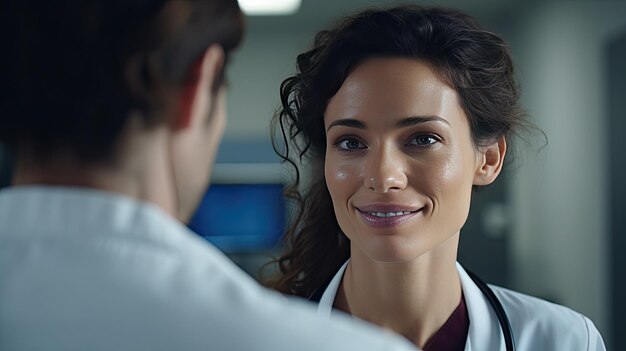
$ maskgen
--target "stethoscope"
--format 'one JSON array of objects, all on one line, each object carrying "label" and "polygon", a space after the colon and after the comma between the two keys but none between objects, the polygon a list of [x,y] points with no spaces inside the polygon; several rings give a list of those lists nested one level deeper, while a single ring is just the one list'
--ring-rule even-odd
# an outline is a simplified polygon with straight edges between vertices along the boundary
[{"label": "stethoscope", "polygon": [[491,288],[480,278],[477,275],[466,269],[466,272],[487,299],[488,300],[496,315],[504,336],[506,351],[515,351],[515,342],[509,318],[501,303]]},{"label": "stethoscope", "polygon": [[[501,303],[491,288],[480,278],[475,274],[466,269],[466,272],[487,299],[495,313],[504,336],[506,351],[515,351],[515,342],[509,318]],[[325,286],[319,288],[309,296],[308,300],[316,302],[319,302],[328,284],[323,285]]]}]

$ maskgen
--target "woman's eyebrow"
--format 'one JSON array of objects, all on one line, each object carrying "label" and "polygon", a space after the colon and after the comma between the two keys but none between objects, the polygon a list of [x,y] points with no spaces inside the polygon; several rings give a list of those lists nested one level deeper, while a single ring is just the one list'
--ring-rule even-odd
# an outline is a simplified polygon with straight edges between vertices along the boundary
[{"label": "woman's eyebrow", "polygon": [[340,119],[335,121],[331,122],[327,129],[327,133],[332,127],[340,125],[361,129],[367,129],[367,127],[365,123],[359,120],[355,119]]},{"label": "woman's eyebrow", "polygon": [[396,125],[399,128],[403,128],[411,126],[422,123],[430,122],[435,121],[442,122],[450,126],[449,122],[443,118],[435,115],[428,116],[414,116],[403,119],[399,121]]},{"label": "woman's eyebrow", "polygon": [[[441,117],[434,115],[428,116],[416,116],[408,117],[399,121],[395,126],[399,128],[403,128],[423,123],[435,121],[438,122],[442,122],[450,126],[449,122]],[[356,128],[361,129],[368,129],[365,123],[361,121],[356,119],[347,118],[345,119],[341,119],[331,122],[327,128],[327,132],[333,127],[338,125]]]}]

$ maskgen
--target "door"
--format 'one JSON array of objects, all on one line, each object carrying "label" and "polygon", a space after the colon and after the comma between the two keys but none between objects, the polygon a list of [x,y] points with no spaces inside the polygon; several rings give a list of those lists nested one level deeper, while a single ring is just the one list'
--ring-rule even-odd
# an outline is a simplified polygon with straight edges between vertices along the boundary
[{"label": "door", "polygon": [[626,31],[625,31],[609,43],[608,50],[609,114],[609,158],[609,184],[610,218],[609,222],[610,232],[609,236],[610,264],[611,299],[609,307],[610,317],[610,323],[612,327],[612,350],[626,350],[626,339],[623,334],[626,329],[626,271],[626,142],[625,134],[626,130]]}]

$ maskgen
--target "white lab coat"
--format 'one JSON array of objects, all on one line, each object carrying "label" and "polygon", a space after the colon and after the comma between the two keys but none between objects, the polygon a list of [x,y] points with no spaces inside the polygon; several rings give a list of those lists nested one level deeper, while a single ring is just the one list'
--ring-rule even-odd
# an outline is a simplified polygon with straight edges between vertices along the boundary
[{"label": "white lab coat", "polygon": [[[0,191],[0,350],[22,351],[53,350],[134,350],[218,350],[290,351],[295,350],[413,350],[404,339],[364,323],[355,324],[346,319],[329,320],[316,315],[314,306],[290,300],[262,288],[213,247],[155,206],[116,194],[84,189],[33,187],[19,187]],[[234,213],[233,224],[238,223]]]},{"label": "white lab coat", "polygon": [[[557,350],[568,351],[604,351],[605,347],[601,336],[591,320],[581,314],[562,306],[496,286],[490,286],[502,304],[510,321],[516,344],[516,351],[553,351]],[[505,341],[498,320],[494,311],[486,298],[462,267],[457,264],[470,321],[465,351],[505,350]],[[318,307],[318,314],[326,317],[330,317],[335,297],[348,262],[346,262],[336,274],[322,295]]]}]

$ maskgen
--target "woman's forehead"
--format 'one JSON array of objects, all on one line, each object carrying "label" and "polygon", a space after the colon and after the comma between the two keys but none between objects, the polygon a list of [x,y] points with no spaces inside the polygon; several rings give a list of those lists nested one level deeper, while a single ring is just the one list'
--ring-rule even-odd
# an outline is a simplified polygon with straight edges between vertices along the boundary
[{"label": "woman's forehead", "polygon": [[414,116],[439,116],[445,119],[450,118],[454,119],[456,115],[464,115],[458,101],[458,97],[455,91],[442,81],[428,65],[418,60],[405,58],[377,58],[366,61],[358,66],[346,79],[336,94],[331,98],[325,112],[324,121],[326,126],[336,119],[364,119],[389,117],[384,119],[404,118]]}]

